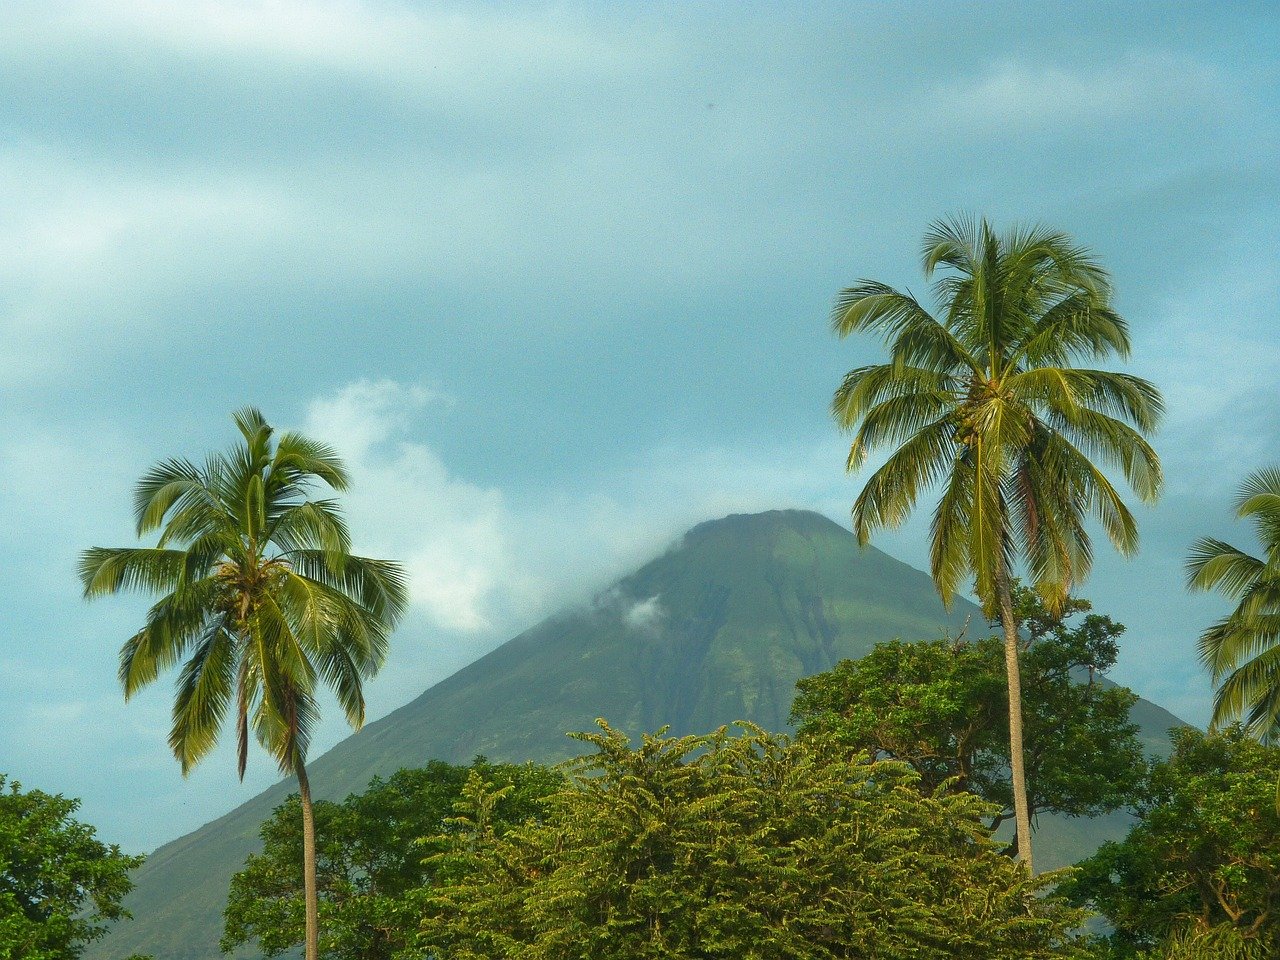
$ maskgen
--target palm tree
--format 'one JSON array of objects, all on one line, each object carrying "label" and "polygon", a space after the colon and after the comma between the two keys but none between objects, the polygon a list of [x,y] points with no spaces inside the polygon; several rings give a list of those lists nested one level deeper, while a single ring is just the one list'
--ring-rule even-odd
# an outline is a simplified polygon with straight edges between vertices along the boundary
[{"label": "palm tree", "polygon": [[1213,724],[1217,726],[1242,717],[1251,734],[1273,743],[1280,732],[1280,467],[1271,467],[1250,474],[1241,485],[1235,504],[1238,517],[1252,520],[1264,555],[1259,558],[1214,538],[1202,538],[1193,545],[1187,565],[1189,586],[1197,590],[1215,590],[1237,602],[1233,612],[1204,631],[1199,642],[1200,655],[1218,686],[1214,699]]},{"label": "palm tree", "polygon": [[910,514],[922,492],[942,487],[932,520],[930,563],[934,582],[947,605],[958,590],[972,584],[988,615],[1002,622],[1008,675],[1012,782],[1019,857],[1033,870],[1023,760],[1018,626],[1012,605],[1012,578],[1018,561],[1050,610],[1059,610],[1069,591],[1089,574],[1093,552],[1086,521],[1092,515],[1123,555],[1135,551],[1138,539],[1134,518],[1096,460],[1119,469],[1141,500],[1155,500],[1162,483],[1159,459],[1142,435],[1154,429],[1163,410],[1160,394],[1151,383],[1123,373],[1072,366],[1074,362],[1129,354],[1127,323],[1110,306],[1110,278],[1090,253],[1060,233],[1036,226],[998,235],[986,221],[957,218],[934,223],[925,234],[921,259],[926,280],[945,270],[933,287],[938,319],[910,294],[870,280],[841,292],[832,313],[833,328],[842,337],[859,331],[878,335],[889,348],[890,361],[850,370],[832,400],[832,414],[843,428],[855,431],[846,467],[852,471],[877,447],[894,447],[886,462],[870,476],[852,508],[854,530],[863,545],[877,528],[897,526]]},{"label": "palm tree", "polygon": [[159,462],[137,484],[134,503],[138,536],[160,530],[156,547],[91,548],[83,553],[79,571],[86,598],[135,590],[162,594],[150,609],[144,627],[122,645],[119,674],[126,700],[180,662],[169,743],[185,774],[215,746],[229,709],[235,714],[239,777],[244,778],[250,729],[283,772],[297,777],[303,813],[306,958],[315,960],[319,951],[313,810],[305,763],[321,682],[332,690],[352,727],[360,728],[366,714],[361,682],[374,674],[384,661],[390,632],[406,605],[405,579],[397,564],[351,555],[349,534],[333,500],[307,498],[318,483],[342,492],[348,475],[332,449],[292,432],[273,440],[272,429],[256,409],[244,409],[234,416],[244,442],[197,465],[183,458]]}]

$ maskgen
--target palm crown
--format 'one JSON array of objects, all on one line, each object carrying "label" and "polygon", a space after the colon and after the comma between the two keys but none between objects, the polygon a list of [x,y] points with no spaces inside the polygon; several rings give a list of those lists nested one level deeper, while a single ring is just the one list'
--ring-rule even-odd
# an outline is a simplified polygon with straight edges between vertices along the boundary
[{"label": "palm crown", "polygon": [[160,531],[156,547],[91,548],[81,556],[80,576],[87,598],[132,590],[163,594],[150,609],[144,627],[122,645],[118,674],[127,698],[185,659],[178,677],[169,742],[185,773],[213,748],[228,710],[235,706],[239,771],[244,776],[250,727],[284,772],[293,772],[304,759],[317,712],[316,695],[322,682],[332,689],[352,726],[361,726],[365,712],[362,684],[385,660],[389,634],[406,603],[405,581],[397,564],[351,555],[348,531],[334,501],[308,498],[318,483],[341,492],[347,485],[346,471],[332,449],[290,431],[277,437],[258,411],[246,408],[234,417],[244,441],[228,453],[211,456],[200,466],[182,458],[157,463],[137,484],[134,503],[138,536]]},{"label": "palm crown", "polygon": [[1154,500],[1162,484],[1159,460],[1142,435],[1154,429],[1163,410],[1160,394],[1149,382],[1123,373],[1074,366],[1077,361],[1129,355],[1127,323],[1110,307],[1110,279],[1094,258],[1063,235],[1037,226],[997,235],[987,223],[956,219],[934,223],[924,238],[922,260],[926,280],[947,269],[933,287],[940,313],[937,319],[909,293],[869,280],[841,293],[831,321],[840,336],[860,331],[878,333],[890,347],[890,362],[852,369],[833,398],[833,414],[843,427],[856,430],[847,465],[853,470],[878,446],[897,447],[859,494],[853,509],[854,530],[864,544],[876,528],[900,524],[925,489],[942,484],[931,532],[931,572],[946,601],[973,576],[977,593],[992,614],[998,579],[1009,574],[1018,555],[1025,559],[1029,578],[1053,608],[1091,568],[1092,548],[1086,520],[1092,514],[1121,553],[1136,550],[1137,532],[1133,516],[1095,459],[1120,470],[1141,500]]},{"label": "palm crown", "polygon": [[1192,546],[1187,568],[1191,588],[1217,591],[1237,602],[1231,614],[1208,628],[1200,638],[1200,655],[1218,685],[1214,703],[1214,724],[1243,718],[1251,733],[1269,741],[1275,740],[1280,724],[1280,592],[1280,468],[1273,467],[1255,472],[1242,483],[1235,504],[1238,516],[1253,521],[1264,554],[1259,558],[1215,538],[1202,538]]}]

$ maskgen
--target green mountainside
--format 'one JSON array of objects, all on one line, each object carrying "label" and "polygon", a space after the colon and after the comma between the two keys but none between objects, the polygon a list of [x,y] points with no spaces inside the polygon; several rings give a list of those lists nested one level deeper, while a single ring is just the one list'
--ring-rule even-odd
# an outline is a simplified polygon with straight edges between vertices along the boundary
[{"label": "green mountainside", "polygon": [[[797,510],[734,516],[696,526],[676,546],[599,595],[592,604],[555,615],[429,689],[415,700],[367,727],[308,764],[314,793],[335,800],[363,789],[371,777],[438,758],[464,764],[479,753],[497,761],[560,760],[576,749],[565,731],[589,729],[599,715],[632,734],[669,724],[673,733],[704,732],[741,718],[775,730],[785,728],[797,678],[829,669],[842,658],[857,658],[881,640],[933,638],[972,619],[971,631],[982,629],[981,613],[963,600],[945,612],[928,576],[873,549],[860,549],[851,533],[821,515]],[[259,825],[294,787],[285,780],[220,819],[158,849],[136,875],[137,887],[126,903],[134,916],[85,953],[90,960],[153,954],[157,960],[214,960],[230,876],[256,846]],[[1052,821],[1042,817],[1038,861],[1047,867],[1072,862],[1127,829],[1120,815],[1093,821]],[[1164,752],[1168,730],[1182,721],[1144,700],[1134,711],[1150,749]]]}]

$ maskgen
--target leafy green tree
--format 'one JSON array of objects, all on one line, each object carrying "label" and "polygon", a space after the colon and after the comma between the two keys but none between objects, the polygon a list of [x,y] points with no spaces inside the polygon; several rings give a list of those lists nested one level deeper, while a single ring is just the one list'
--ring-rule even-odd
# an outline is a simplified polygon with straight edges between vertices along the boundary
[{"label": "leafy green tree", "polygon": [[316,960],[318,943],[313,808],[305,761],[321,683],[333,690],[351,725],[359,729],[366,716],[362,685],[383,664],[390,632],[406,603],[405,580],[397,564],[352,555],[348,531],[334,501],[309,497],[319,483],[341,492],[348,475],[330,447],[288,431],[277,438],[258,410],[246,409],[234,415],[243,443],[198,465],[183,458],[158,463],[138,482],[134,502],[138,536],[159,531],[156,547],[91,548],[82,554],[80,576],[87,598],[133,590],[162,594],[148,612],[146,625],[121,648],[119,676],[127,699],[166,670],[183,663],[177,681],[169,743],[185,774],[215,746],[229,710],[234,712],[240,777],[244,774],[250,729],[283,772],[297,776],[300,794],[306,888],[307,959]]},{"label": "leafy green tree", "polygon": [[1066,887],[1072,899],[1101,913],[1115,930],[1108,939],[1113,958],[1151,956],[1179,958],[1280,957],[1280,817],[1275,804],[1276,781],[1280,773],[1280,748],[1263,746],[1235,725],[1219,734],[1205,734],[1189,728],[1174,731],[1174,752],[1168,761],[1154,765],[1145,797],[1137,811],[1138,821],[1124,841],[1107,843],[1097,854],[1080,864],[1080,872]]},{"label": "leafy green tree", "polygon": [[94,828],[73,818],[80,801],[35,790],[23,791],[20,784],[0,773],[0,960],[72,960],[80,956],[84,947],[107,932],[105,922],[127,916],[120,902],[133,886],[127,872],[141,864],[144,858],[123,854],[117,845],[107,845],[98,840]]},{"label": "leafy green tree", "polygon": [[424,917],[417,948],[424,955],[460,960],[578,960],[585,957],[786,960],[874,958],[878,960],[1028,960],[1075,955],[1067,932],[1080,919],[1014,861],[999,854],[981,820],[991,808],[971,793],[922,794],[908,766],[794,745],[747,725],[745,733],[680,737],[646,736],[638,746],[600,721],[601,733],[576,735],[596,749],[576,764],[571,782],[548,801],[544,817],[502,833],[494,829],[494,810],[505,794],[473,774],[450,846],[438,855],[436,869],[450,881],[428,887],[412,898]]},{"label": "leafy green tree", "polygon": [[[827,739],[850,749],[908,763],[920,776],[920,788],[929,793],[945,785],[971,791],[997,805],[991,829],[1013,817],[1003,640],[991,636],[972,642],[946,639],[880,644],[859,661],[844,660],[831,671],[800,680],[791,718],[802,739]],[[1130,690],[1103,682],[1102,675],[1114,665],[1124,626],[1092,612],[1088,601],[1069,597],[1059,613],[1049,611],[1035,592],[1019,586],[1015,590],[1015,609],[1028,639],[1019,652],[1025,710],[1028,811],[1093,817],[1133,803],[1147,769],[1136,727],[1128,713],[1138,698]]]},{"label": "leafy green tree", "polygon": [[1200,637],[1200,657],[1210,669],[1216,688],[1213,719],[1215,725],[1242,718],[1251,733],[1270,742],[1280,730],[1280,503],[1280,468],[1273,467],[1252,473],[1241,485],[1235,504],[1238,517],[1251,520],[1262,546],[1262,557],[1256,557],[1225,542],[1205,537],[1193,544],[1188,564],[1189,585],[1196,590],[1214,590],[1237,602],[1230,615],[1209,627]]},{"label": "leafy green tree", "polygon": [[1130,342],[1126,324],[1110,305],[1111,281],[1092,255],[1062,234],[1038,227],[997,234],[987,222],[955,219],[932,224],[923,241],[922,266],[927,280],[940,268],[948,271],[933,287],[941,318],[936,318],[910,294],[871,280],[845,290],[835,304],[831,323],[840,337],[864,331],[882,337],[890,351],[890,361],[850,370],[832,400],[832,414],[843,428],[856,430],[846,465],[855,470],[875,448],[895,448],[868,480],[853,505],[853,529],[864,544],[878,528],[897,526],[911,513],[921,493],[942,485],[932,524],[930,572],[945,602],[972,582],[988,616],[998,617],[1004,627],[1013,794],[1020,856],[1032,871],[1029,811],[1026,797],[1017,628],[1012,586],[1015,564],[1022,559],[1029,581],[1055,609],[1090,570],[1092,549],[1085,519],[1095,516],[1114,545],[1127,555],[1138,547],[1137,523],[1097,461],[1118,468],[1142,501],[1155,500],[1162,483],[1159,459],[1142,435],[1154,429],[1162,411],[1162,397],[1149,382],[1124,373],[1076,367],[1076,361],[1128,356]]},{"label": "leafy green tree", "polygon": [[[314,806],[318,837],[317,872],[322,955],[340,960],[388,960],[407,947],[418,927],[418,915],[407,906],[406,893],[437,882],[432,863],[425,859],[441,843],[470,773],[474,772],[492,786],[506,791],[494,814],[497,830],[535,816],[543,798],[563,784],[563,778],[550,768],[534,765],[492,765],[480,758],[470,768],[434,761],[421,769],[403,769],[384,781],[375,778],[364,793],[352,795],[340,804],[321,801]],[[254,941],[264,955],[271,958],[302,944],[305,934],[298,799],[295,795],[279,806],[262,828],[263,852],[249,857],[244,868],[232,878],[221,946],[225,953]]]}]

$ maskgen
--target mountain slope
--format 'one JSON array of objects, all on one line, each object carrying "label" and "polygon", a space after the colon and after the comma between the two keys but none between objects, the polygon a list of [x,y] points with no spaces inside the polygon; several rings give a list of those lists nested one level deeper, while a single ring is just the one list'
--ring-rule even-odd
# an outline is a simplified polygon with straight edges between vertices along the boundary
[{"label": "mountain slope", "polygon": [[[851,534],[823,516],[796,510],[727,517],[695,527],[673,548],[601,594],[592,605],[560,613],[520,635],[308,764],[314,793],[336,800],[364,788],[370,778],[437,758],[462,763],[481,753],[494,760],[561,760],[577,747],[565,731],[589,729],[598,715],[632,734],[670,724],[673,733],[700,732],[743,718],[773,730],[785,728],[796,679],[865,653],[873,644],[896,637],[929,638],[982,617],[973,605],[958,601],[951,612],[944,611],[928,576],[872,548],[860,549]],[[137,874],[137,888],[126,903],[135,916],[86,954],[91,960],[151,952],[159,960],[214,960],[229,877],[256,846],[258,826],[294,787],[286,780],[209,825],[158,849]],[[1124,829],[1116,823],[1082,821],[1045,827],[1045,864],[1070,862]],[[1153,750],[1168,742],[1165,731],[1181,721],[1145,701],[1135,713]]]}]

